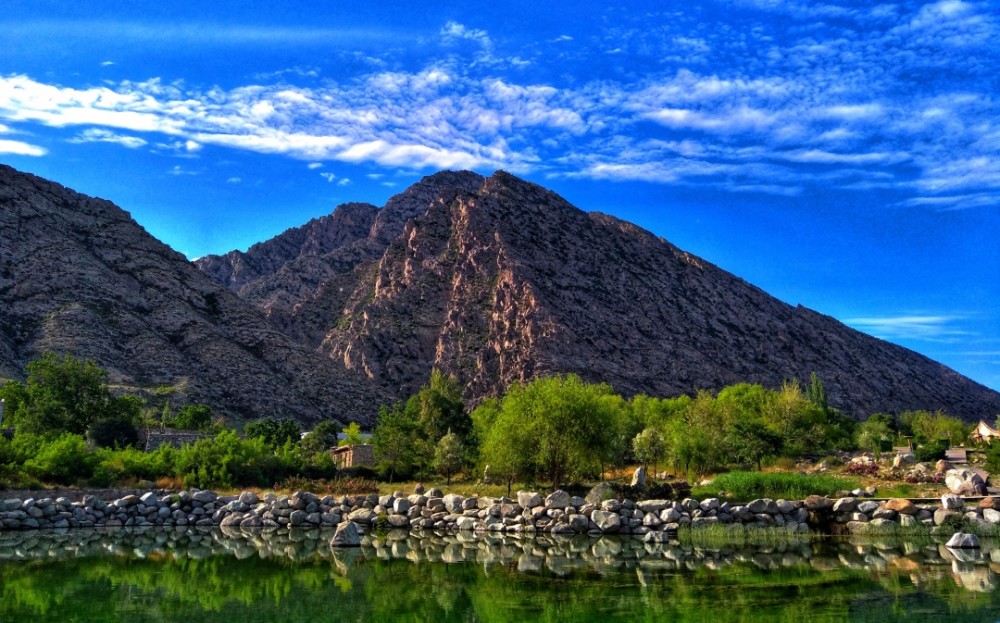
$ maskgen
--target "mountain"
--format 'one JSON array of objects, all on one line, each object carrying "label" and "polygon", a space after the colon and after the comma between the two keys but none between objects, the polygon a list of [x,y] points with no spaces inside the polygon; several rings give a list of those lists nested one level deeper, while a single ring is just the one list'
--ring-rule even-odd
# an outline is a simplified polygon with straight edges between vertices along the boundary
[{"label": "mountain", "polygon": [[[240,419],[291,416],[305,422],[329,418],[371,420],[379,405],[378,389],[369,380],[280,332],[259,309],[218,284],[180,255],[148,234],[125,212],[108,201],[87,197],[45,180],[0,165],[0,349],[0,378],[23,378],[25,364],[47,350],[93,359],[109,371],[112,385],[142,389],[158,397],[209,403],[217,413]],[[281,267],[282,262],[262,263],[255,278]],[[348,232],[347,222],[341,219],[335,228]],[[308,239],[295,242],[302,249],[310,248]]]},{"label": "mountain", "polygon": [[573,372],[590,381],[607,381],[623,394],[674,395],[746,381],[777,388],[785,379],[807,380],[814,371],[824,381],[830,403],[859,418],[876,411],[942,409],[971,421],[1000,413],[1000,395],[921,355],[861,333],[815,311],[786,304],[742,280],[636,226],[604,214],[583,212],[552,192],[501,171],[487,178],[470,172],[444,172],[427,177],[378,208],[363,203],[340,206],[333,213],[240,252],[203,258],[195,262],[206,274],[264,312],[275,327],[341,367],[371,380],[380,396],[402,398],[420,388],[434,366],[458,377],[472,402],[501,392],[511,383],[554,372]]}]

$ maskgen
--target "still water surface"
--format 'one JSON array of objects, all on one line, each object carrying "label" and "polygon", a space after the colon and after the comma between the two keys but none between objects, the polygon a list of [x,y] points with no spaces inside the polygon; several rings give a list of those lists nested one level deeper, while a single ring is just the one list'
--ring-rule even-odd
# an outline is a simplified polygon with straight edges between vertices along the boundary
[{"label": "still water surface", "polygon": [[88,621],[205,622],[450,621],[705,621],[716,623],[735,621],[1000,621],[1000,544],[986,543],[982,551],[955,552],[934,541],[795,540],[767,546],[676,543],[656,545],[620,538],[525,538],[394,533],[366,539],[362,549],[332,550],[328,545],[331,532],[247,533],[219,530],[69,531],[59,534],[0,533],[0,621]]}]

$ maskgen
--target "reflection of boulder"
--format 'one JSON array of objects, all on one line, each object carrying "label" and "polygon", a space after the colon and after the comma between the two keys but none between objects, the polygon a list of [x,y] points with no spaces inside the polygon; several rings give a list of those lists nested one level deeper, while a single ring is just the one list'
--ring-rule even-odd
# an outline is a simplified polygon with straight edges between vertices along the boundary
[{"label": "reflection of boulder", "polygon": [[994,571],[987,566],[963,562],[957,560],[952,562],[952,571],[954,576],[959,584],[969,591],[980,592],[991,592],[995,590],[996,586],[996,577]]}]

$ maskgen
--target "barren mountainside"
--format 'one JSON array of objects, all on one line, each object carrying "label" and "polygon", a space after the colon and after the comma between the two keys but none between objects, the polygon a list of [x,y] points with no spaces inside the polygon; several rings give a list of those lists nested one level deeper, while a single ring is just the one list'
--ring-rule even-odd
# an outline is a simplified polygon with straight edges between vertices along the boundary
[{"label": "barren mountainside", "polygon": [[109,202],[84,196],[51,182],[0,165],[0,378],[23,378],[25,365],[45,350],[92,358],[109,371],[113,385],[159,389],[177,404],[187,400],[212,404],[218,414],[241,418],[293,416],[305,422],[330,417],[370,419],[377,410],[370,382],[282,334],[254,307],[211,280],[183,257],[149,235],[125,212]]},{"label": "barren mountainside", "polygon": [[469,172],[443,172],[426,178],[377,209],[364,204],[346,204],[330,215],[241,252],[204,258],[196,262],[206,273],[264,311],[274,325],[339,366],[372,380],[382,396],[404,397],[419,388],[435,366],[459,377],[472,401],[499,393],[512,382],[554,372],[574,372],[591,381],[607,381],[623,394],[674,395],[746,381],[777,387],[787,378],[807,379],[814,370],[823,379],[832,404],[860,418],[872,412],[938,407],[968,420],[1000,413],[1000,395],[919,354],[866,335],[807,308],[789,306],[740,279],[635,226],[606,215],[581,211],[553,193],[500,171],[488,178]]}]

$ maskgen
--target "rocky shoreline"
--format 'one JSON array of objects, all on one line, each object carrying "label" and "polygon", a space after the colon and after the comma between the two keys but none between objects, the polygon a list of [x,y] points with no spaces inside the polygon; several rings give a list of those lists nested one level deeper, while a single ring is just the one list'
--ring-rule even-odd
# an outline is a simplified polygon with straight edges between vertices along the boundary
[{"label": "rocky shoreline", "polygon": [[760,499],[737,505],[717,498],[672,500],[602,499],[598,489],[583,499],[558,490],[544,497],[536,492],[519,491],[516,498],[466,497],[433,489],[411,494],[336,496],[297,492],[290,495],[262,494],[246,491],[236,495],[220,495],[213,491],[149,492],[125,495],[109,501],[88,493],[76,502],[67,497],[11,498],[0,500],[0,530],[23,530],[84,528],[213,526],[248,529],[336,528],[341,545],[357,545],[359,535],[371,531],[396,529],[525,534],[618,534],[639,537],[651,542],[665,541],[682,526],[696,527],[717,524],[779,529],[788,533],[890,533],[901,528],[926,527],[931,534],[950,534],[957,526],[971,524],[987,527],[1000,524],[1000,498],[986,497],[973,507],[956,494],[944,494],[939,504],[917,504],[904,498],[879,501],[856,497],[830,498],[815,495],[798,501]]}]

